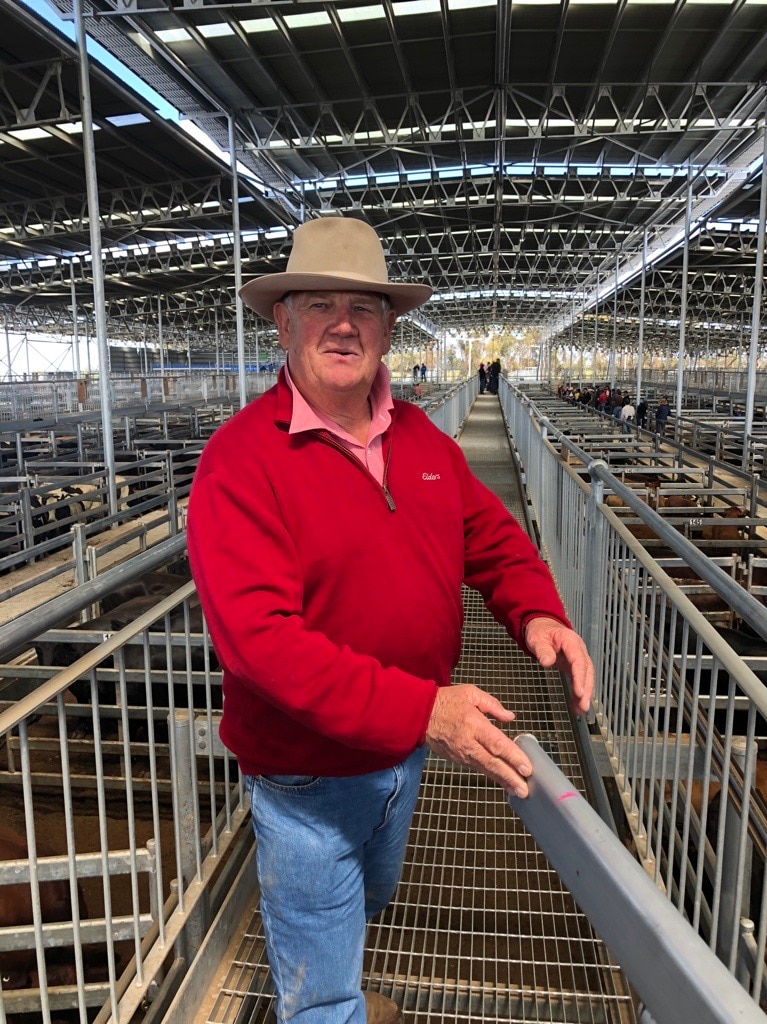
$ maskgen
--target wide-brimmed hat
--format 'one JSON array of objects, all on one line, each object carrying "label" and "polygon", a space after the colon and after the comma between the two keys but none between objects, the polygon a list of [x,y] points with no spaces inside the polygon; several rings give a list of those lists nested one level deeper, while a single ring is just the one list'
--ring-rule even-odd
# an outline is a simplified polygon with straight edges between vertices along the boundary
[{"label": "wide-brimmed hat", "polygon": [[375,230],[364,222],[354,218],[332,217],[311,220],[299,226],[294,232],[292,249],[285,272],[263,275],[249,282],[240,289],[239,294],[245,304],[267,319],[273,320],[273,307],[286,293],[294,291],[369,291],[387,295],[397,316],[406,313],[425,302],[433,293],[429,285],[389,282],[382,244]]}]

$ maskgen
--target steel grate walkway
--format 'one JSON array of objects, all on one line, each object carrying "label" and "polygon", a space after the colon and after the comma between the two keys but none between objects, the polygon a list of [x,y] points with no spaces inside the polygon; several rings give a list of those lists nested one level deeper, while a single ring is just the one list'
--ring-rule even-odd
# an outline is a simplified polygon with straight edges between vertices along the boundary
[{"label": "steel grate walkway", "polygon": [[[392,906],[369,929],[364,972],[369,986],[395,998],[405,1011],[408,1024],[488,1022],[634,1022],[636,1018],[626,983],[570,897],[506,803],[502,790],[477,774],[429,756],[401,882]],[[518,713],[514,731],[532,731],[580,789],[583,783],[560,680],[555,673],[544,672],[518,651],[503,629],[492,620],[478,595],[467,590],[464,650],[453,681],[481,684]],[[209,1024],[273,1024],[274,1015],[260,919],[255,910],[206,1019]],[[522,501],[497,399],[485,395],[477,400],[460,441],[473,470],[522,522]]]}]

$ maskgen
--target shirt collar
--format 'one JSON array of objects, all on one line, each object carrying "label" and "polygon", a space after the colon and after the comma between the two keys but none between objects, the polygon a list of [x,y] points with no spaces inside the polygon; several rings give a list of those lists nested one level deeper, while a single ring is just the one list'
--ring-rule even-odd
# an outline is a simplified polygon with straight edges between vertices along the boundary
[{"label": "shirt collar", "polygon": [[[293,396],[293,404],[289,430],[290,434],[319,429],[328,430],[337,436],[357,445],[360,443],[340,425],[314,408],[306,399],[292,380],[287,362],[284,367],[285,377]],[[379,367],[370,392],[371,424],[369,434],[369,441],[384,433],[391,423],[391,413],[394,407],[388,370],[382,362]]]}]

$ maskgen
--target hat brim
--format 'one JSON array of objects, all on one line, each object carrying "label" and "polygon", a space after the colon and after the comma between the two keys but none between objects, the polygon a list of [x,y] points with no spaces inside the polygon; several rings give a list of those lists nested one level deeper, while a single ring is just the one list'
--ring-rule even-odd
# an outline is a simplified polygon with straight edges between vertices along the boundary
[{"label": "hat brim", "polygon": [[387,296],[394,311],[399,316],[411,311],[425,302],[431,297],[433,290],[429,285],[419,284],[377,282],[347,274],[328,273],[281,273],[262,276],[247,283],[238,291],[243,303],[266,319],[274,321],[273,307],[286,293],[294,291],[353,291],[376,292]]}]

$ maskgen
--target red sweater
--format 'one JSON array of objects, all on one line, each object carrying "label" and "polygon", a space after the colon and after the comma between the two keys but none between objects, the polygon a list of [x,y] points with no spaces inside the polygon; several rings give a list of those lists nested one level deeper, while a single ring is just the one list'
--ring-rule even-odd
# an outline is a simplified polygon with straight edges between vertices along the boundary
[{"label": "red sweater", "polygon": [[191,564],[216,652],[224,671],[224,709],[221,736],[247,774],[354,775],[396,765],[422,744],[438,686],[447,685],[460,653],[462,620],[461,581],[480,591],[493,614],[520,645],[527,620],[541,613],[568,622],[548,571],[530,540],[496,497],[472,475],[458,446],[413,405],[396,401],[390,429],[384,434],[385,490],[358,460],[328,433],[288,434],[293,399],[282,376],[278,384],[219,428],[203,450],[189,504],[188,541]]}]

